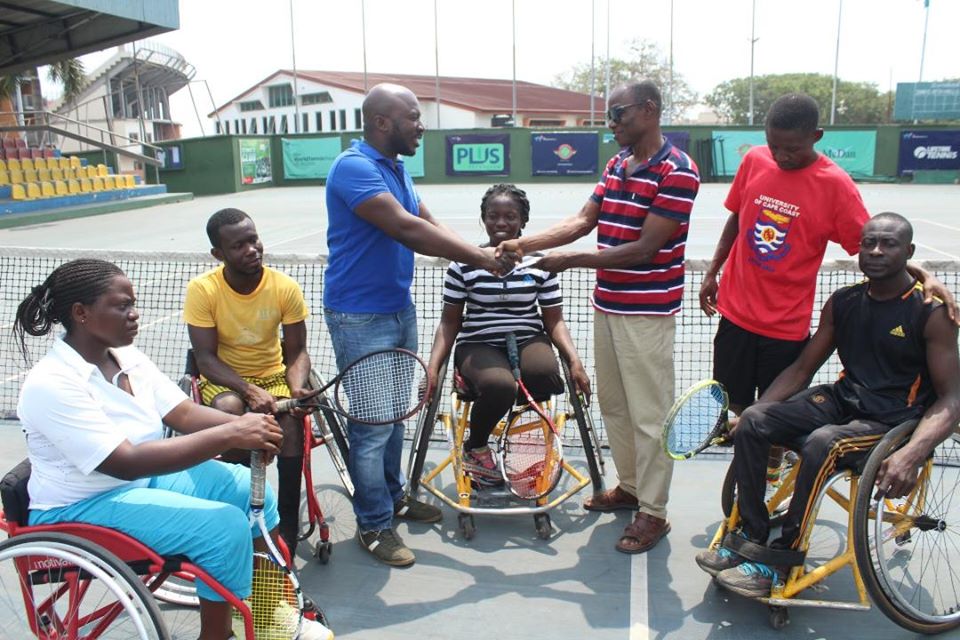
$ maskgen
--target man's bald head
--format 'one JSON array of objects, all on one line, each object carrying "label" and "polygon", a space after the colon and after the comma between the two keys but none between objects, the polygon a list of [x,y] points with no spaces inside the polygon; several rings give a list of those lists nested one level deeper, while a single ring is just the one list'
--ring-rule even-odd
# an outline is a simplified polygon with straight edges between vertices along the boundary
[{"label": "man's bald head", "polygon": [[376,116],[391,118],[418,105],[418,101],[412,91],[400,85],[388,83],[381,83],[370,89],[362,104],[362,111],[365,124],[365,131],[374,126]]}]

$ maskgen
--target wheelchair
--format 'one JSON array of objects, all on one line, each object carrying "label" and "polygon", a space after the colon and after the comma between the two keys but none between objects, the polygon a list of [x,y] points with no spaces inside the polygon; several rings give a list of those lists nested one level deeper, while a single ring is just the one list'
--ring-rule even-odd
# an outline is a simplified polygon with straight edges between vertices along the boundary
[{"label": "wheelchair", "polygon": [[[915,488],[905,498],[891,499],[876,496],[875,481],[882,462],[907,442],[918,421],[912,420],[895,427],[868,451],[852,450],[841,458],[815,494],[811,494],[803,531],[796,551],[767,553],[792,555],[791,567],[782,583],[775,583],[769,596],[759,600],[769,605],[769,622],[774,629],[782,629],[789,621],[788,607],[825,607],[852,610],[870,610],[872,601],[892,622],[914,633],[933,634],[960,628],[960,505],[960,430],[955,430],[922,465]],[[827,497],[845,513],[846,531],[839,543],[841,552],[831,557],[813,553],[819,531],[828,525],[816,523],[818,514]],[[731,466],[723,492],[724,517],[709,546],[712,550],[724,543],[735,548],[740,544],[732,533],[740,523]],[[848,566],[851,570],[858,600],[843,601],[804,597],[807,591],[825,591],[822,581]],[[789,502],[800,464],[790,466],[766,503],[773,522]],[[754,558],[758,561],[777,564],[776,558]]]},{"label": "wheelchair", "polygon": [[179,579],[192,588],[195,580],[202,580],[231,605],[242,627],[245,640],[255,640],[254,620],[250,608],[200,568],[181,556],[161,556],[132,537],[108,528],[78,523],[27,526],[30,463],[25,459],[0,481],[3,509],[0,513],[0,527],[9,537],[0,543],[0,637],[13,639],[64,640],[128,639],[155,640],[198,637],[200,627],[199,608],[189,603],[175,605],[163,603],[155,596],[172,579]]},{"label": "wheelchair", "polygon": [[[458,512],[458,528],[465,539],[472,540],[476,531],[474,514],[533,515],[536,532],[540,539],[549,539],[553,531],[549,511],[592,483],[595,494],[603,490],[604,463],[599,441],[584,398],[579,394],[566,362],[560,358],[566,387],[566,397],[538,399],[545,411],[552,414],[556,426],[562,434],[567,421],[573,417],[586,458],[588,474],[584,474],[564,459],[562,467],[574,483],[565,489],[562,481],[552,493],[532,501],[520,501],[504,488],[491,488],[479,486],[464,469],[463,445],[469,426],[469,416],[472,404],[476,399],[455,372],[451,397],[452,413],[440,412],[444,383],[449,363],[444,363],[439,372],[437,385],[426,405],[418,416],[412,447],[407,466],[407,493],[413,497],[421,487]],[[494,429],[490,437],[497,438],[504,429],[547,428],[538,417],[536,425],[527,424],[530,413],[521,395],[516,404]],[[438,465],[425,473],[426,456],[436,423],[442,424],[450,452]],[[457,494],[452,498],[445,493],[439,484],[440,474],[448,468],[452,468]],[[567,410],[560,410],[560,405],[565,402]]]},{"label": "wheelchair", "polygon": [[[306,517],[301,517],[301,530],[298,535],[300,542],[308,539],[318,530],[319,539],[313,548],[313,554],[321,564],[328,564],[332,551],[329,528],[313,487],[312,462],[312,451],[319,446],[325,446],[346,493],[352,498],[354,489],[347,467],[349,451],[346,424],[343,418],[332,410],[332,401],[325,392],[320,399],[321,408],[305,417],[303,423],[304,444],[302,474],[307,488],[305,501]],[[193,350],[187,349],[185,371],[179,382],[179,386],[194,402],[202,403],[199,388],[200,373]],[[161,597],[177,604],[181,599],[175,584],[171,583],[170,587],[161,591]],[[311,370],[308,385],[309,389],[320,389],[326,384],[315,370]],[[189,597],[192,585],[183,589],[186,593],[184,597]]]}]

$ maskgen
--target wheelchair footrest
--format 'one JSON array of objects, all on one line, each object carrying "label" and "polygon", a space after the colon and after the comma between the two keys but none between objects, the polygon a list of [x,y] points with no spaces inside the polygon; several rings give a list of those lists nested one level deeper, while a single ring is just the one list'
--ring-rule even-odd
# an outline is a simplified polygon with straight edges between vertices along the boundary
[{"label": "wheelchair footrest", "polygon": [[739,535],[732,533],[728,533],[723,540],[723,546],[752,561],[775,567],[789,567],[803,565],[805,558],[805,552],[789,549],[775,549],[749,541]]}]

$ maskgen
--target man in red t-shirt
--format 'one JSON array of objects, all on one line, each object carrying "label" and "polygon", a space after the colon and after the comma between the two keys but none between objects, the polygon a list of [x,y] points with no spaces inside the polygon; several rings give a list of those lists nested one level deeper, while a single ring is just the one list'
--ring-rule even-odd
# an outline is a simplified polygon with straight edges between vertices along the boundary
[{"label": "man in red t-shirt", "polygon": [[[824,134],[818,126],[819,108],[810,96],[794,93],[777,98],[766,116],[766,147],[754,147],[744,156],[724,205],[731,211],[700,289],[700,307],[710,317],[719,310],[722,317],[714,342],[714,376],[729,392],[731,410],[740,415],[801,352],[809,336],[819,268],[829,241],[839,243],[851,256],[858,252],[861,230],[869,217],[855,183],[841,168],[813,148]],[[951,318],[955,320],[954,301],[942,284],[921,269],[910,266],[911,273],[948,303]],[[723,266],[722,288],[718,286],[718,273]]]}]

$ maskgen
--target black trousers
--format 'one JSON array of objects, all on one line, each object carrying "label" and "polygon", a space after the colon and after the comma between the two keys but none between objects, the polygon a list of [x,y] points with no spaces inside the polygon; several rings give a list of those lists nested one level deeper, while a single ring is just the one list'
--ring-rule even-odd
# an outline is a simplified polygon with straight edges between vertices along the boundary
[{"label": "black trousers", "polygon": [[738,490],[738,504],[743,532],[753,542],[766,545],[770,529],[768,513],[765,504],[767,458],[771,445],[783,446],[800,453],[801,461],[792,499],[783,524],[782,535],[772,546],[780,548],[795,548],[801,532],[805,529],[810,513],[808,503],[834,471],[840,458],[850,461],[852,457],[865,455],[893,426],[876,421],[855,418],[847,406],[836,397],[833,385],[821,385],[801,392],[783,402],[752,406],[744,411],[735,433],[735,451],[733,463]]},{"label": "black trousers", "polygon": [[[457,346],[454,357],[455,365],[476,399],[472,406],[470,417],[470,433],[465,445],[469,450],[486,446],[490,434],[498,422],[513,405],[517,398],[518,388],[510,368],[505,348],[477,343],[464,343]],[[550,340],[545,334],[531,339],[519,346],[521,377],[526,387],[536,399],[564,391],[564,383],[559,373],[557,360]]]}]

